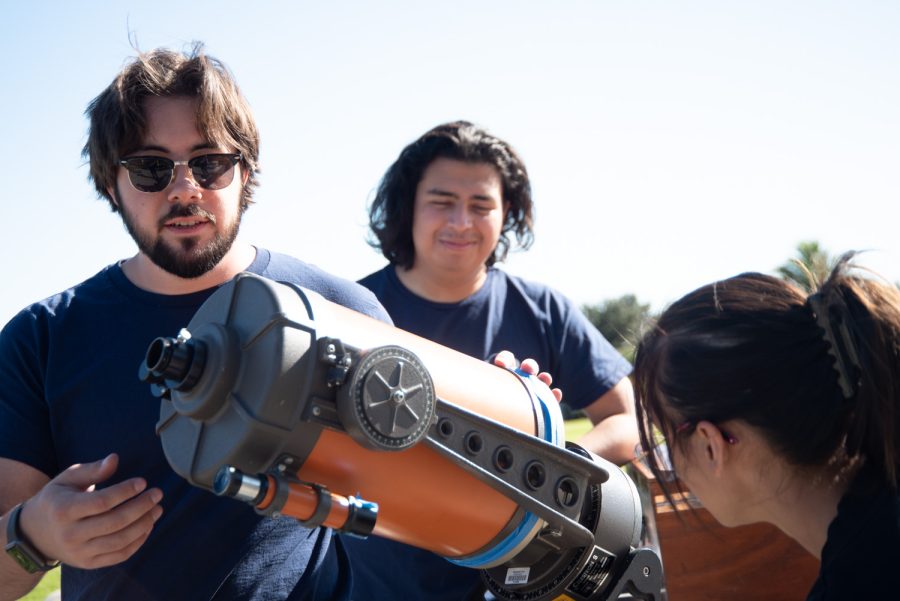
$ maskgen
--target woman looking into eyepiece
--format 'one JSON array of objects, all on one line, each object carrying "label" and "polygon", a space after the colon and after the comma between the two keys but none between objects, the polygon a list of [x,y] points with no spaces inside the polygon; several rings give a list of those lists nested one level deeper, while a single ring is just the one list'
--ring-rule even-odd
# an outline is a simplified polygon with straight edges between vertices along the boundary
[{"label": "woman looking into eyepiece", "polygon": [[787,282],[757,273],[744,274],[699,288],[668,307],[637,347],[634,374],[643,449],[651,449],[665,440],[672,465],[664,465],[666,453],[646,452],[648,463],[665,489],[669,469],[724,526],[764,522],[774,524],[821,560],[821,569],[808,600],[893,599],[900,595],[900,352],[900,295],[897,288],[855,268],[848,252],[816,293],[808,295]]}]

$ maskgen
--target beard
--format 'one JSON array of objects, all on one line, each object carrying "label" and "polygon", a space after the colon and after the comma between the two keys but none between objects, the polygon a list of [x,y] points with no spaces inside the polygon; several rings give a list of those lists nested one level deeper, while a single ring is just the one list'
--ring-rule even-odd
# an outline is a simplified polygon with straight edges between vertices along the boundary
[{"label": "beard", "polygon": [[[237,236],[241,221],[242,211],[239,211],[235,221],[225,232],[217,232],[213,240],[201,247],[198,239],[186,238],[173,245],[166,242],[159,236],[147,231],[142,231],[121,202],[120,213],[125,227],[140,250],[157,266],[170,274],[187,279],[197,278],[205,274],[215,267],[228,252]],[[166,216],[158,222],[161,229],[165,221],[173,218],[198,216],[207,219],[215,226],[216,217],[193,204],[188,206],[174,205]]]}]

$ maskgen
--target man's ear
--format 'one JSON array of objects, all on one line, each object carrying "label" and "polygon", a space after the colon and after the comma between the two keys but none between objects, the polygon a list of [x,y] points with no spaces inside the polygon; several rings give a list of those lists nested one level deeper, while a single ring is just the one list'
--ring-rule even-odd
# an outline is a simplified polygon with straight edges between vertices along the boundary
[{"label": "man's ear", "polygon": [[699,421],[696,426],[696,438],[699,448],[693,449],[703,454],[696,456],[698,460],[703,462],[704,466],[712,472],[716,477],[720,477],[724,472],[728,459],[729,446],[720,429],[714,424],[708,421]]},{"label": "man's ear", "polygon": [[250,174],[249,170],[243,168],[243,165],[240,170],[241,172],[241,176],[242,186],[245,186],[249,180]]},{"label": "man's ear", "polygon": [[120,209],[121,208],[116,193],[116,186],[111,186],[107,188],[107,192],[114,206]]}]

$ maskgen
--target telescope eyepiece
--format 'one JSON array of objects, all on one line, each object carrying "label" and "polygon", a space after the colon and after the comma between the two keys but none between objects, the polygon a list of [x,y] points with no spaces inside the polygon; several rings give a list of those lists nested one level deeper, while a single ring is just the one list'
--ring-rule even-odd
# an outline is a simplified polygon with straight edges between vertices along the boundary
[{"label": "telescope eyepiece", "polygon": [[[186,374],[185,367],[189,359],[189,352],[173,338],[159,337],[153,341],[147,351],[145,361],[149,373],[155,379],[162,380]],[[176,354],[176,350],[181,351]]]},{"label": "telescope eyepiece", "polygon": [[199,380],[205,366],[206,352],[205,344],[200,341],[191,339],[190,335],[186,330],[182,330],[178,337],[158,337],[149,346],[144,360],[139,369],[139,378],[145,382],[180,391],[189,391]]},{"label": "telescope eyepiece", "polygon": [[234,498],[254,505],[260,502],[265,496],[268,490],[268,480],[262,475],[252,475],[246,474],[232,466],[226,465],[220,468],[216,475],[213,485],[213,491],[215,495]]}]

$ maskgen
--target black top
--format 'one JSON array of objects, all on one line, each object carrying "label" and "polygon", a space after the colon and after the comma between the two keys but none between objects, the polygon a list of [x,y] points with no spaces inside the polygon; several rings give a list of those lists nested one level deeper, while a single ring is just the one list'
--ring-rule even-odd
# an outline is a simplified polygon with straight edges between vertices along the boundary
[{"label": "black top", "polygon": [[827,540],[823,549],[820,573],[806,601],[891,600],[900,599],[900,495],[879,483],[870,470],[863,469],[853,482],[838,506],[838,514],[829,526]]}]

